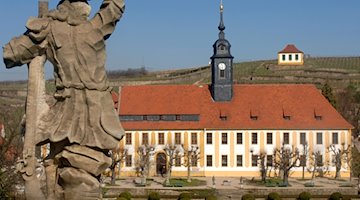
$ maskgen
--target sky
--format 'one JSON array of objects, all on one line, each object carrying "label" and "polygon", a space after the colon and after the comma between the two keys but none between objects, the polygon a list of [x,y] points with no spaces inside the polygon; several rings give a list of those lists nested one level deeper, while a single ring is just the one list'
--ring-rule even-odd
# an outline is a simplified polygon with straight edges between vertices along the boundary
[{"label": "sky", "polygon": [[[225,37],[232,43],[231,52],[234,57],[234,62],[269,59],[276,59],[278,51],[282,50],[287,44],[294,44],[306,54],[313,56],[360,56],[360,0],[297,0],[223,0],[224,9]],[[159,70],[187,68],[207,65],[213,52],[212,45],[218,39],[219,11],[220,0],[126,0],[126,10],[115,31],[107,41],[107,59],[106,66],[107,70],[125,70],[129,68],[138,68],[143,66],[149,70]],[[23,34],[26,30],[25,26],[27,19],[31,16],[37,16],[37,0],[3,0],[0,4],[0,45],[4,46],[13,37]],[[27,66],[23,66],[5,70],[5,66],[1,60],[0,65],[0,81],[11,80],[27,80]],[[98,0],[90,0],[93,15],[98,9],[102,1]],[[52,78],[52,65],[46,64],[46,78]],[[49,0],[51,9],[56,7],[58,0]]]}]

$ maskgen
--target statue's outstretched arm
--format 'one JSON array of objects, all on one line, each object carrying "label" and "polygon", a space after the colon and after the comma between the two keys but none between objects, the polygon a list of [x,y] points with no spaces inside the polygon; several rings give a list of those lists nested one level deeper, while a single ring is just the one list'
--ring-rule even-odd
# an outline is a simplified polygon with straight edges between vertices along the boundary
[{"label": "statue's outstretched arm", "polygon": [[93,25],[101,30],[105,39],[107,39],[112,33],[115,29],[116,23],[119,21],[125,10],[125,5],[124,0],[104,0],[101,6],[99,11],[91,21]]}]

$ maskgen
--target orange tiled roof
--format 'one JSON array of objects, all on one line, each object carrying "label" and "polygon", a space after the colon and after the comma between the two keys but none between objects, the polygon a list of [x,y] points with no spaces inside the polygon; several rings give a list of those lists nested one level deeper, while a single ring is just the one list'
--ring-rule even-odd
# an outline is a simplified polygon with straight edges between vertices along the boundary
[{"label": "orange tiled roof", "polygon": [[[208,86],[184,85],[158,85],[126,86],[122,87],[120,98],[120,108],[119,115],[173,115],[192,114],[201,116],[199,121],[122,121],[122,126],[127,130],[170,130],[175,129],[179,130],[198,129],[295,129],[351,129],[352,125],[347,122],[328,102],[314,85],[300,84],[256,84],[254,85],[248,84],[242,85],[234,85],[234,95],[232,101],[228,102],[213,102]],[[289,116],[290,120],[284,119],[284,116]],[[227,120],[220,119],[225,116]],[[322,119],[316,119],[316,115]]]},{"label": "orange tiled roof", "polygon": [[278,53],[304,53],[298,49],[297,48],[294,44],[290,44],[288,45],[281,51]]}]

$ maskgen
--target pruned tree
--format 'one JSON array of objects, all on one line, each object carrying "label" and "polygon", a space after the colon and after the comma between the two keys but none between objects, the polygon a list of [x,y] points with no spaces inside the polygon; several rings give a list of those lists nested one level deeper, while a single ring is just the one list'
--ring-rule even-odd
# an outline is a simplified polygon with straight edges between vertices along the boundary
[{"label": "pruned tree", "polygon": [[307,169],[312,175],[312,179],[313,181],[315,177],[321,177],[325,175],[323,174],[326,174],[328,170],[328,163],[324,163],[323,158],[323,153],[320,151],[314,151],[316,152],[312,152],[311,156],[309,156],[309,164]]},{"label": "pruned tree", "polygon": [[175,160],[178,156],[179,158],[182,151],[181,147],[178,145],[171,145],[167,144],[164,148],[164,151],[167,157],[167,171],[166,184],[169,184],[170,182],[171,175],[172,171],[172,169]]},{"label": "pruned tree", "polygon": [[136,170],[137,170],[144,179],[143,178],[143,183],[145,183],[147,178],[149,175],[151,164],[151,157],[153,156],[155,148],[151,145],[142,145],[137,148],[136,152],[138,156],[138,158],[135,163]]},{"label": "pruned tree", "polygon": [[348,155],[350,154],[350,145],[349,145],[345,147],[345,145],[346,144],[342,143],[340,148],[338,148],[334,145],[330,145],[328,148],[329,154],[330,152],[333,156],[333,157],[332,161],[335,166],[336,171],[335,175],[335,179],[340,178],[341,176],[340,171],[342,167],[344,162],[347,162]]},{"label": "pruned tree", "polygon": [[300,158],[300,165],[302,168],[302,179],[305,179],[305,173],[307,165],[307,160],[309,156],[309,149],[308,144],[306,141],[303,145],[302,143],[302,155],[301,153],[299,160]]},{"label": "pruned tree", "polygon": [[187,167],[187,181],[190,182],[191,182],[190,176],[191,174],[191,167],[196,167],[198,162],[200,159],[200,150],[198,146],[191,146],[186,150],[184,152],[184,161],[183,166]]},{"label": "pruned tree", "polygon": [[280,148],[276,148],[275,147],[273,157],[274,155],[274,163],[281,172],[282,170],[283,176],[283,183],[286,185],[288,185],[288,180],[291,169],[298,166],[299,156],[299,151],[297,148],[291,147],[293,148],[288,148],[283,144]]},{"label": "pruned tree", "polygon": [[110,167],[111,173],[111,185],[114,185],[116,180],[116,175],[115,171],[117,165],[118,167],[118,174],[120,175],[121,168],[121,164],[125,161],[126,157],[128,154],[128,149],[124,148],[120,148],[116,151],[110,151],[111,159],[112,159],[112,163]]}]

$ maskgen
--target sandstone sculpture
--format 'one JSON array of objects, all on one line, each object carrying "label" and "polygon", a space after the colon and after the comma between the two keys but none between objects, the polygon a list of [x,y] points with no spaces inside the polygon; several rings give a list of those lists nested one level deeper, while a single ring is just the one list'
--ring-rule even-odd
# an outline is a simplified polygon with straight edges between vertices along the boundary
[{"label": "sandstone sculpture", "polygon": [[[30,18],[26,24],[27,30],[24,34],[11,40],[4,48],[4,61],[7,68],[29,64],[29,77],[26,119],[26,131],[24,149],[24,157],[21,163],[23,175],[26,183],[26,199],[100,199],[100,175],[111,163],[111,159],[108,155],[109,150],[118,148],[118,142],[123,136],[123,131],[114,108],[105,69],[105,41],[114,30],[116,24],[122,16],[125,7],[123,0],[104,0],[98,12],[92,19],[88,19],[91,7],[86,0],[61,0],[56,9],[50,11],[41,18]],[[56,88],[54,104],[50,105],[45,103],[44,90],[43,69],[46,59],[54,65],[54,76]],[[41,145],[50,143],[50,152],[44,162],[44,166],[46,177],[45,184],[38,180],[35,173],[37,163],[35,156],[35,145]]]}]

